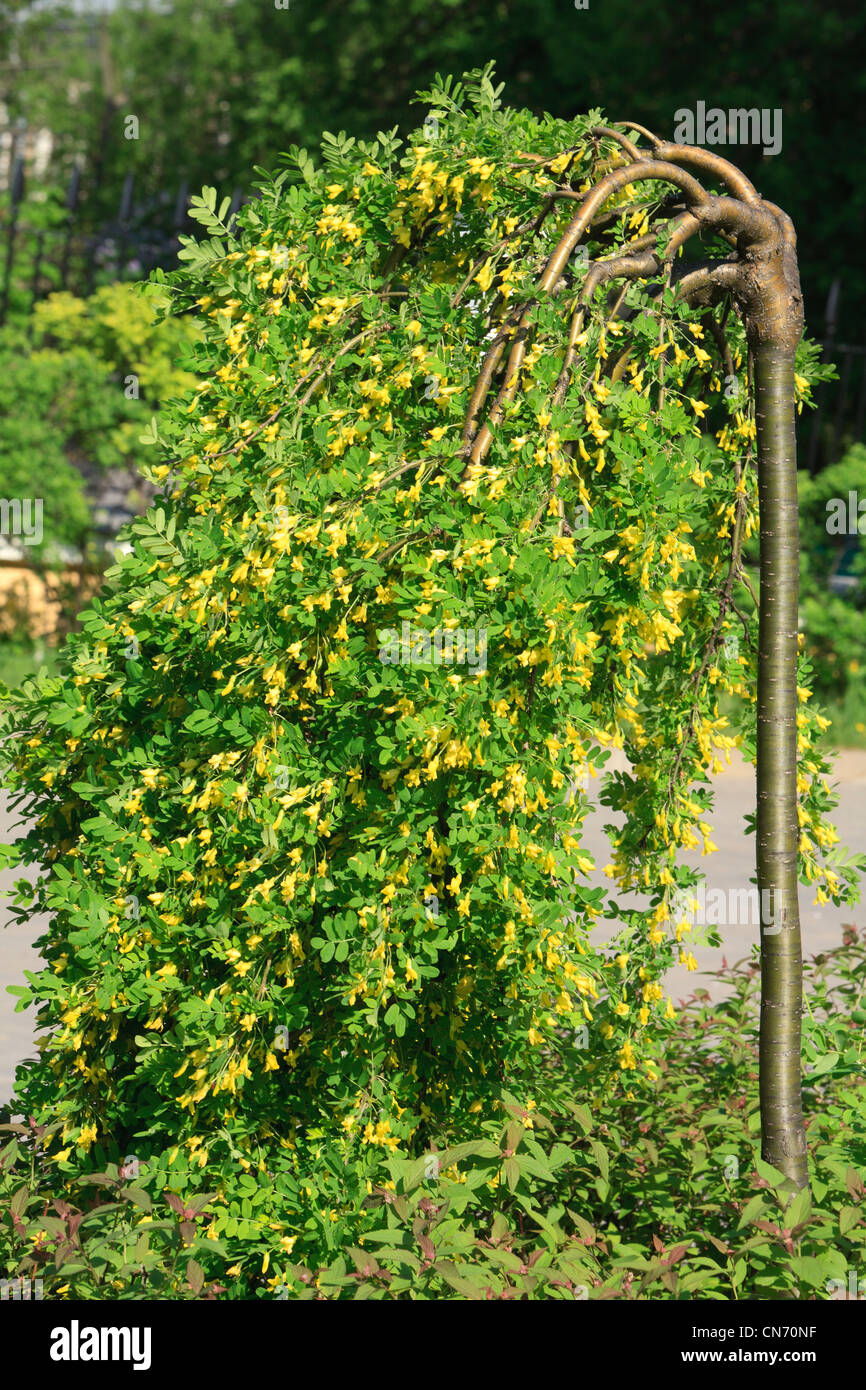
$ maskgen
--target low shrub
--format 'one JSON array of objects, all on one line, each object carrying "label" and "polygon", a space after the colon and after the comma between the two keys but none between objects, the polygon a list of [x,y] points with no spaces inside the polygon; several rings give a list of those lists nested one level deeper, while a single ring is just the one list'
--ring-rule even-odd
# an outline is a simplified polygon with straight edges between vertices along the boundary
[{"label": "low shrub", "polygon": [[299,1197],[284,1171],[238,1172],[238,1182],[223,1194],[204,1193],[175,1153],[141,1167],[134,1158],[83,1177],[49,1160],[51,1134],[34,1124],[16,1126],[0,1158],[0,1266],[4,1277],[43,1278],[46,1298],[537,1299],[820,1299],[866,1292],[866,1081],[862,1066],[864,941],[849,927],[841,946],[806,963],[805,1098],[812,1189],[792,1196],[781,1176],[760,1159],[757,1138],[757,968],[752,960],[717,972],[731,994],[714,1005],[698,990],[657,1055],[657,1087],[639,1100],[621,1094],[591,1108],[567,1098],[579,1080],[564,1072],[545,1115],[504,1097],[499,1121],[485,1121],[479,1138],[413,1157],[394,1152],[366,1181],[310,1160],[306,1186],[311,1216],[299,1237],[280,1236],[280,1206]]}]

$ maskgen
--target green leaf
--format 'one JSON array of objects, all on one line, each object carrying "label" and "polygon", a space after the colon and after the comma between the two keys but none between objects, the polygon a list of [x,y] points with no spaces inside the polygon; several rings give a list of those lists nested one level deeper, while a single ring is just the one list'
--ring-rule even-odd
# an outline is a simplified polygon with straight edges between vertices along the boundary
[{"label": "green leaf", "polygon": [[741,1229],[752,1222],[764,1213],[765,1209],[763,1195],[757,1194],[749,1200],[742,1213],[738,1222],[738,1229]]},{"label": "green leaf", "polygon": [[441,1275],[447,1284],[464,1298],[470,1301],[486,1301],[486,1289],[483,1284],[472,1279],[459,1272],[458,1267],[449,1261],[440,1259],[435,1261],[431,1268]]},{"label": "green leaf", "polygon": [[859,1209],[849,1205],[845,1205],[840,1209],[839,1216],[839,1227],[840,1235],[844,1236],[857,1225],[862,1221]]},{"label": "green leaf", "polygon": [[521,1174],[521,1165],[517,1158],[513,1156],[505,1159],[502,1165],[502,1172],[509,1191],[513,1192],[516,1190]]},{"label": "green leaf", "polygon": [[604,1145],[598,1140],[593,1139],[589,1141],[589,1146],[596,1159],[603,1178],[607,1180],[609,1176],[609,1172],[610,1164],[608,1152]]},{"label": "green leaf", "polygon": [[835,1051],[829,1051],[815,1063],[808,1075],[809,1079],[826,1074],[834,1069],[840,1058],[839,1052]]}]

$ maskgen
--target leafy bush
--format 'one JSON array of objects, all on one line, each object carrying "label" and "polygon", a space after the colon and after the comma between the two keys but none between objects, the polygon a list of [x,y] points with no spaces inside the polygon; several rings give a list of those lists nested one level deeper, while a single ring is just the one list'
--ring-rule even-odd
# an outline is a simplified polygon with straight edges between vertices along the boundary
[{"label": "leafy bush", "polygon": [[723,1003],[708,1004],[699,989],[657,1055],[658,1082],[638,1100],[622,1095],[584,1106],[566,1099],[573,1078],[564,1076],[556,1108],[543,1115],[503,1097],[500,1121],[486,1120],[474,1140],[412,1159],[391,1155],[367,1194],[337,1180],[327,1199],[342,1203],[338,1224],[354,1205],[355,1238],[321,1245],[313,1261],[292,1262],[293,1240],[246,1233],[240,1213],[275,1182],[271,1171],[220,1198],[200,1194],[194,1178],[162,1164],[143,1165],[133,1178],[111,1165],[105,1173],[69,1176],[58,1198],[58,1178],[71,1167],[51,1163],[51,1132],[21,1125],[0,1155],[0,1265],[4,1277],[43,1277],[46,1297],[106,1297],[576,1299],[756,1299],[849,1297],[851,1288],[866,1292],[866,1088],[860,1057],[863,1024],[862,987],[866,950],[855,929],[846,929],[843,945],[806,963],[806,1074],[804,1096],[810,1153],[811,1191],[793,1195],[757,1154],[757,1040],[759,1011],[756,964],[746,961],[716,974],[732,991]]},{"label": "leafy bush", "polygon": [[115,285],[99,290],[87,300],[60,292],[35,306],[29,338],[21,328],[10,325],[0,330],[0,409],[5,423],[0,438],[0,498],[41,498],[43,502],[43,544],[28,547],[29,559],[39,559],[62,545],[85,551],[92,522],[81,468],[104,469],[131,466],[138,452],[138,435],[164,401],[182,393],[196,380],[181,364],[196,331],[188,318],[159,321],[166,294],[158,288]]},{"label": "leafy bush", "polygon": [[568,1102],[556,1117],[521,1112],[489,1140],[440,1156],[443,1167],[459,1158],[458,1178],[424,1182],[424,1162],[392,1162],[392,1188],[378,1191],[380,1226],[320,1270],[293,1266],[290,1286],[299,1297],[623,1298],[776,1299],[866,1294],[866,1085],[860,1055],[863,1023],[862,986],[866,949],[850,927],[843,945],[806,965],[807,1002],[805,1103],[812,1188],[793,1195],[784,1178],[759,1158],[756,1084],[759,1005],[756,963],[743,962],[716,975],[734,988],[723,1004],[694,1003],[684,1010],[660,1054],[657,1089],[638,1103],[624,1096],[591,1109]]},{"label": "leafy bush", "polygon": [[[537,279],[574,211],[569,198],[619,156],[589,133],[598,113],[567,123],[502,109],[487,74],[463,91],[445,82],[423,97],[439,113],[435,142],[419,131],[403,156],[393,135],[366,145],[327,136],[321,170],[300,150],[229,229],[210,189],[195,206],[209,239],[184,247],[185,270],[166,284],[175,306],[202,311],[196,394],[147,431],[162,499],[129,529],[130,546],[65,648],[60,672],[9,697],[2,748],[6,783],[31,822],[8,861],[39,865],[37,881],[16,884],[16,916],[49,913],[41,969],[19,993],[39,1011],[40,1056],[19,1071],[16,1106],[52,1131],[48,1160],[62,1186],[135,1155],[166,1187],[214,1194],[214,1233],[237,1258],[233,1277],[248,1281],[288,1254],[315,1266],[361,1239],[369,1220],[366,1203],[388,1167],[499,1133],[504,1110],[567,1117],[564,1101],[635,1104],[656,1093],[662,1043],[677,1022],[660,980],[676,959],[695,968],[677,895],[697,881],[679,851],[710,843],[708,776],[735,742],[718,710],[721,694],[754,689],[755,652],[727,656],[725,638],[739,623],[724,595],[738,535],[755,528],[754,422],[746,402],[730,403],[711,334],[668,285],[628,284],[621,323],[601,296],[590,303],[571,369],[562,366],[583,269],[576,261],[548,291]],[[827,857],[829,792],[805,663],[801,671],[801,873],[827,901],[851,897],[855,868]],[[466,458],[475,412],[469,397],[486,351],[525,312],[529,349],[484,464]],[[605,775],[601,800],[626,823],[610,827],[612,889],[592,888],[580,829],[610,746],[625,750],[630,771]],[[645,227],[659,188],[634,183],[587,242],[592,257],[616,250]],[[603,913],[622,922],[613,947],[595,946],[590,931]],[[623,908],[620,894],[646,893],[647,909]],[[754,731],[745,717],[742,744],[753,756]]]},{"label": "leafy bush", "polygon": [[[125,400],[141,400],[136,419],[130,419],[130,430],[122,433],[115,446],[124,454],[138,454],[137,440],[131,433],[132,426],[166,401],[195,385],[195,378],[184,364],[196,335],[195,325],[188,316],[165,317],[168,300],[164,290],[153,284],[133,285],[117,283],[100,288],[86,300],[65,292],[53,294],[34,308],[32,331],[34,346],[43,362],[62,360],[69,354],[81,354],[93,360],[116,382],[125,387],[131,377]],[[93,430],[96,442],[107,433],[99,422]]]},{"label": "leafy bush", "polygon": [[[5,499],[39,499],[42,503],[41,539],[37,545],[28,541],[24,555],[36,562],[64,547],[85,550],[91,522],[82,474],[69,456],[66,431],[52,422],[52,409],[56,401],[55,388],[62,388],[67,378],[52,381],[52,373],[32,364],[15,352],[4,362],[0,352],[0,407],[14,399],[14,407],[4,413],[4,427],[0,437],[0,496]],[[34,525],[36,513],[30,512],[30,535],[40,534]],[[4,538],[8,544],[9,532]]]},{"label": "leafy bush", "polygon": [[63,257],[64,248],[68,246],[69,212],[65,205],[66,190],[52,178],[32,190],[25,176],[25,197],[15,206],[10,199],[3,212],[4,248],[7,253],[12,249],[11,264],[5,259],[0,276],[0,290],[5,300],[4,324],[26,325],[32,311],[35,293],[59,289],[62,279],[60,267]]},{"label": "leafy bush", "polygon": [[[222,1291],[219,1286],[205,1286],[204,1271],[195,1256],[201,1252],[204,1237],[196,1222],[209,1199],[198,1197],[183,1201],[173,1192],[160,1193],[155,1203],[148,1190],[148,1176],[113,1165],[106,1172],[92,1174],[80,1181],[81,1203],[78,1207],[46,1190],[44,1152],[52,1137],[52,1126],[6,1124],[1,1128],[11,1136],[0,1154],[0,1188],[4,1220],[2,1253],[3,1277],[41,1283],[50,1298],[118,1300],[149,1297],[175,1300],[214,1295]],[[221,1251],[219,1241],[206,1245],[208,1260]]]},{"label": "leafy bush", "polygon": [[[857,510],[858,504],[866,499],[866,445],[854,445],[840,462],[813,477],[800,473],[801,545],[801,605],[806,641],[813,660],[816,690],[822,700],[848,704],[860,720],[866,719],[866,553],[864,513]],[[831,592],[829,579],[841,562],[851,587],[848,593]],[[853,531],[850,499],[854,495]]]}]

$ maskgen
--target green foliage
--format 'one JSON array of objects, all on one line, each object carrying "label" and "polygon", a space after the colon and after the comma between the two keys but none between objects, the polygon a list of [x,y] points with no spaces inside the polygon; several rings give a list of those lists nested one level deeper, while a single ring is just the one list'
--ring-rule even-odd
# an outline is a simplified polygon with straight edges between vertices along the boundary
[{"label": "green foliage", "polygon": [[[832,279],[842,276],[842,336],[853,343],[866,306],[866,277],[846,229],[864,218],[863,156],[857,123],[865,18],[849,5],[844,15],[808,0],[785,0],[784,19],[760,0],[738,0],[735,16],[724,6],[695,10],[685,25],[681,0],[654,5],[650,30],[636,22],[632,0],[607,0],[580,10],[564,0],[513,0],[493,7],[464,0],[316,0],[293,0],[284,8],[210,0],[176,0],[170,8],[119,4],[96,20],[69,12],[59,26],[60,6],[32,8],[14,0],[20,13],[7,41],[20,55],[6,99],[10,121],[25,115],[31,127],[48,126],[66,162],[86,153],[103,218],[114,218],[124,177],[133,170],[139,195],[173,194],[182,177],[193,187],[216,183],[224,194],[246,184],[253,165],[272,165],[290,142],[312,149],[324,128],[368,140],[380,129],[409,128],[412,96],[434,70],[460,72],[494,58],[513,101],[570,120],[575,108],[601,104],[617,120],[633,118],[671,138],[679,111],[697,105],[783,111],[783,148],[775,157],[763,157],[761,144],[738,146],[731,153],[766,196],[791,214],[799,231],[805,303],[820,314]],[[139,113],[140,139],[124,138],[126,114]],[[98,21],[102,59],[98,61],[91,31]]]},{"label": "green foliage", "polygon": [[[3,414],[3,427],[0,433],[0,496],[6,499],[41,498],[43,505],[42,544],[27,546],[33,559],[58,546],[80,546],[91,522],[81,474],[68,454],[66,425],[56,421],[56,402],[68,392],[68,378],[65,371],[42,370],[18,351],[0,348],[0,408]],[[82,394],[89,395],[88,387],[103,385],[101,375],[90,370],[78,378]]]},{"label": "green foliage", "polygon": [[862,1278],[866,1223],[866,1097],[862,1060],[864,945],[848,928],[845,944],[806,964],[806,1077],[804,1088],[812,1188],[793,1195],[781,1175],[759,1158],[756,1085],[759,1006],[756,963],[744,962],[717,975],[732,991],[721,1004],[692,1003],[663,1047],[656,1090],[638,1104],[626,1098],[588,1108],[566,1102],[556,1115],[520,1112],[487,1140],[440,1157],[443,1168],[457,1158],[457,1177],[424,1178],[424,1162],[391,1162],[393,1182],[376,1193],[380,1227],[318,1269],[294,1265],[289,1283],[296,1297],[518,1299],[765,1299],[846,1297]]},{"label": "green foliage", "polygon": [[[0,1268],[3,1277],[44,1277],[46,1298],[176,1298],[203,1297],[321,1299],[773,1299],[846,1297],[862,1278],[866,1223],[866,1113],[862,1062],[864,944],[849,928],[843,945],[806,964],[807,1074],[804,1088],[812,1191],[793,1195],[758,1155],[756,1081],[759,1004],[755,963],[742,962],[716,976],[730,991],[724,1003],[691,1002],[659,1053],[659,1081],[638,1103],[625,1097],[585,1106],[568,1101],[565,1075],[558,1103],[543,1116],[503,1098],[502,1120],[485,1122],[477,1139],[414,1159],[390,1157],[368,1192],[333,1174],[337,1237],[312,1244],[303,1263],[291,1260],[278,1239],[257,1234],[248,1218],[276,1179],[278,1201],[289,1193],[273,1172],[240,1181],[221,1199],[202,1192],[181,1168],[154,1164],[125,1179],[115,1166],[61,1183],[63,1168],[46,1161],[52,1133],[20,1126],[0,1157]],[[252,1240],[262,1260],[227,1268]],[[355,1206],[352,1236],[345,1235],[346,1215]]]},{"label": "green foliage", "polygon": [[100,288],[86,300],[64,292],[55,294],[35,307],[33,318],[33,340],[35,349],[62,357],[76,351],[87,355],[115,379],[136,376],[141,397],[153,407],[165,400],[169,400],[194,385],[195,378],[184,364],[196,334],[190,319],[166,316],[169,300],[162,287],[149,283],[142,285],[114,284]]},{"label": "green foliage", "polygon": [[[440,1148],[487,1141],[481,1185],[497,1192],[504,1107],[570,1122],[565,1102],[642,1106],[655,1092],[675,1013],[660,980],[677,959],[695,969],[676,895],[698,880],[680,852],[711,844],[709,775],[735,742],[718,710],[721,695],[754,692],[755,651],[722,655],[740,621],[723,595],[739,532],[756,528],[752,403],[728,398],[714,337],[665,280],[627,284],[622,318],[598,295],[565,354],[586,269],[576,256],[550,290],[537,289],[551,250],[573,219],[574,195],[620,157],[611,142],[589,137],[598,112],[568,123],[500,107],[489,70],[466,79],[467,106],[442,82],[424,97],[442,114],[435,136],[327,139],[324,169],[299,150],[229,229],[213,188],[195,206],[209,240],[184,245],[184,269],[163,284],[178,310],[200,309],[196,395],[164,410],[142,438],[162,497],[128,532],[129,546],[65,648],[60,672],[10,695],[2,730],[5,781],[31,823],[8,862],[39,865],[37,881],[18,881],[13,916],[48,913],[41,969],[20,995],[39,1012],[40,1056],[20,1069],[15,1104],[39,1125],[60,1122],[48,1159],[64,1184],[134,1153],[170,1185],[214,1193],[214,1230],[247,1283],[290,1254],[316,1265],[361,1240],[382,1174]],[[801,696],[801,875],[835,903],[854,897],[855,868],[827,858],[828,763],[813,747],[823,721]],[[469,398],[492,337],[514,333],[523,314],[527,356],[492,381],[505,404],[484,463],[467,456]],[[610,256],[644,233],[665,187],[633,183],[586,238],[590,258]],[[626,819],[609,827],[611,889],[591,888],[581,829],[600,772],[602,804]],[[524,1172],[554,1179],[560,1170],[524,1140],[526,1159],[506,1137],[505,1183],[519,1199]],[[612,948],[596,946],[591,931],[602,914],[622,924]],[[605,772],[611,746],[625,752],[627,771]],[[742,334],[731,328],[735,367],[743,366]],[[603,1204],[610,1178],[600,1171],[592,1187]],[[742,745],[753,756],[754,731],[744,717]]]},{"label": "green foliage", "polygon": [[[35,290],[42,294],[60,288],[62,258],[66,246],[69,214],[64,204],[64,190],[52,182],[30,190],[25,175],[25,197],[13,208],[5,200],[0,219],[3,238],[4,254],[0,272],[0,287],[5,303],[5,325],[15,324],[22,328],[26,325],[32,308]],[[11,262],[5,258],[12,242]]]},{"label": "green foliage", "polygon": [[[813,660],[815,689],[823,701],[834,699],[848,704],[861,721],[866,720],[866,511],[857,510],[866,497],[866,446],[854,445],[841,461],[812,478],[801,472],[799,479],[799,497],[801,517],[801,605],[806,642]],[[842,594],[830,591],[831,574],[847,576],[850,590]]]},{"label": "green foliage", "polygon": [[203,1255],[209,1264],[223,1252],[219,1242],[204,1236],[201,1220],[210,1202],[206,1196],[182,1200],[173,1192],[151,1194],[152,1177],[111,1164],[104,1172],[90,1174],[75,1185],[76,1201],[52,1196],[46,1179],[44,1154],[55,1128],[5,1123],[0,1129],[10,1137],[0,1152],[0,1209],[4,1213],[0,1257],[4,1278],[42,1279],[50,1298],[84,1300],[169,1299],[173,1301],[217,1296],[221,1286],[208,1285],[199,1258]]},{"label": "green foliage", "polygon": [[35,308],[29,340],[20,328],[9,326],[0,331],[0,409],[4,421],[0,439],[0,497],[43,499],[43,543],[29,548],[31,558],[40,558],[61,545],[85,549],[91,521],[80,464],[106,468],[130,466],[137,455],[140,430],[165,401],[185,391],[196,380],[182,363],[196,332],[188,319],[160,320],[166,300],[158,286],[111,285],[84,300],[63,292],[51,296]]}]

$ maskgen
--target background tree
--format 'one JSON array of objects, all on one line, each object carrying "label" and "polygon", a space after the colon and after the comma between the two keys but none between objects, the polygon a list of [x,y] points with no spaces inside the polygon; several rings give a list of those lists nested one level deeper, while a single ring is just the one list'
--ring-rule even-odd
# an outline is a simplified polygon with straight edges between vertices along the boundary
[{"label": "background tree", "polygon": [[101,557],[90,555],[94,540],[94,521],[87,494],[98,494],[101,477],[111,469],[126,480],[132,512],[143,506],[147,495],[135,473],[141,431],[166,401],[190,388],[195,378],[180,364],[195,332],[190,320],[159,320],[163,296],[157,288],[116,284],[104,287],[87,300],[59,292],[37,305],[27,333],[15,324],[0,329],[0,407],[6,425],[0,445],[0,496],[6,498],[39,497],[43,500],[42,543],[29,549],[30,558],[49,563],[59,547],[76,550],[98,563]]},{"label": "background tree", "polygon": [[[782,154],[766,158],[757,144],[736,148],[735,160],[766,197],[786,209],[806,236],[799,251],[806,304],[811,316],[821,313],[832,278],[843,279],[841,334],[851,340],[866,310],[866,278],[854,249],[863,238],[866,193],[855,114],[861,103],[860,63],[866,18],[853,7],[823,7],[815,0],[788,0],[779,7],[752,0],[684,16],[681,0],[655,5],[650,46],[628,0],[612,0],[580,11],[562,0],[495,0],[494,4],[445,0],[434,7],[417,0],[294,0],[286,9],[220,0],[182,0],[156,9],[121,3],[109,14],[55,5],[33,12],[22,0],[4,5],[6,48],[4,97],[10,116],[56,130],[68,157],[82,154],[104,190],[106,216],[114,216],[124,175],[134,170],[143,196],[153,197],[185,177],[193,192],[207,182],[230,194],[235,183],[246,185],[253,165],[269,167],[290,143],[315,147],[324,128],[364,138],[409,121],[411,98],[431,70],[468,70],[493,57],[500,75],[524,107],[567,118],[577,104],[628,111],[651,128],[672,130],[676,110],[707,106],[781,109]],[[135,112],[142,123],[138,142],[124,139],[123,117]]]}]

